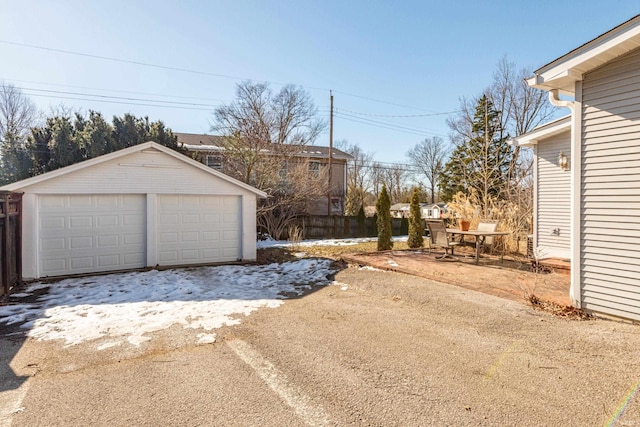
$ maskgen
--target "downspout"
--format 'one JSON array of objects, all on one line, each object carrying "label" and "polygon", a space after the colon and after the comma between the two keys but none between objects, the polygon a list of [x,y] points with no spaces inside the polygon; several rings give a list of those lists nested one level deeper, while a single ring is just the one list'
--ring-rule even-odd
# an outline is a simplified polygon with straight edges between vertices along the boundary
[{"label": "downspout", "polygon": [[569,108],[571,112],[571,120],[570,181],[571,192],[570,215],[571,220],[570,233],[571,273],[570,297],[575,307],[581,308],[580,259],[580,218],[577,218],[580,214],[580,164],[581,142],[578,138],[580,135],[576,129],[581,128],[581,110],[576,114],[576,101],[581,101],[581,82],[576,82],[576,97],[574,101],[559,99],[559,90],[555,89],[549,91],[549,100],[552,105],[563,108]]}]

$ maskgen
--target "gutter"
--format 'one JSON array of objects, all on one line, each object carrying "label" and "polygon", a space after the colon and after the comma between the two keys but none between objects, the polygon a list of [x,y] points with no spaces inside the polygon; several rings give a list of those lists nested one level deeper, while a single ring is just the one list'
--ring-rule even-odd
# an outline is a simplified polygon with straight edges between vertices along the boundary
[{"label": "gutter", "polygon": [[565,107],[570,109],[573,115],[574,109],[574,105],[575,101],[563,100],[559,99],[559,90],[557,89],[550,90],[548,95],[550,103],[554,106],[559,107]]}]

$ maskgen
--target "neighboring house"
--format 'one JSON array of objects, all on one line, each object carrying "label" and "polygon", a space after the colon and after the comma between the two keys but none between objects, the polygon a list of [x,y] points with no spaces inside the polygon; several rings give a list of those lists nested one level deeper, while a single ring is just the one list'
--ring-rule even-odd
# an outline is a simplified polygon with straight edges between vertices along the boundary
[{"label": "neighboring house", "polygon": [[[421,218],[425,219],[428,218],[442,218],[442,216],[446,211],[446,204],[442,203],[432,204],[420,203],[421,214]],[[410,218],[410,203],[398,203],[391,206],[390,209],[391,217],[396,218]]]},{"label": "neighboring house", "polygon": [[[571,265],[571,299],[577,307],[618,317],[640,321],[640,49],[640,14],[623,24],[577,48],[537,70],[527,82],[530,86],[549,91],[550,100],[554,105],[567,107],[572,111],[567,125],[563,120],[548,125],[546,136],[544,127],[514,139],[514,143],[532,143],[534,132],[543,133],[538,139],[538,177],[537,202],[540,206],[545,196],[548,203],[564,204],[564,210],[569,210],[569,242]],[[544,217],[554,214],[547,207],[539,206],[536,213],[543,215],[538,218],[538,243],[551,244],[540,237],[548,237],[549,229],[557,228],[552,224],[543,225]],[[567,171],[561,173],[556,162],[561,151],[567,158]],[[551,195],[557,188],[557,181],[561,190],[556,201]],[[565,227],[558,221],[559,237],[563,238]],[[565,175],[569,175],[570,189],[567,193]],[[567,196],[569,200],[568,206],[564,201]]]},{"label": "neighboring house", "polygon": [[391,205],[390,208],[390,213],[391,217],[396,218],[409,218],[410,208],[410,204],[408,203],[396,203],[398,204]]},{"label": "neighboring house", "polygon": [[256,259],[256,210],[257,198],[267,197],[265,193],[238,181],[164,146],[151,142],[147,142],[1,187],[5,190],[23,192],[22,250],[23,276],[27,279],[161,266],[204,264]]},{"label": "neighboring house", "polygon": [[431,219],[436,218],[434,219],[442,218],[447,211],[445,203],[437,203],[435,204],[421,204],[422,214],[422,218],[427,218]]},{"label": "neighboring house", "polygon": [[[214,169],[224,172],[224,150],[223,143],[224,137],[212,135],[181,133],[173,133],[177,136],[179,144],[192,153],[193,158]],[[347,163],[354,157],[334,147],[332,151],[331,196],[331,215],[344,215],[346,195]],[[296,157],[302,161],[309,162],[309,172],[317,174],[320,169],[328,167],[329,159],[329,147],[310,145],[300,146]],[[312,203],[309,214],[316,215],[327,215],[329,211],[328,207],[329,197]],[[328,182],[322,182],[318,184],[328,187]]]}]

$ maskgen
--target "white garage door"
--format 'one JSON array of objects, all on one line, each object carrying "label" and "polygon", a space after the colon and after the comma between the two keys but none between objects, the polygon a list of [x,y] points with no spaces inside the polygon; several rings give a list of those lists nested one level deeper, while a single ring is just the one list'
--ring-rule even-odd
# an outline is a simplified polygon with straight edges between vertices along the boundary
[{"label": "white garage door", "polygon": [[241,259],[241,198],[237,196],[173,195],[159,195],[158,200],[158,258],[160,265],[178,265],[235,261]]},{"label": "white garage door", "polygon": [[39,200],[39,260],[40,276],[54,276],[145,267],[146,263],[146,199],[144,195],[40,195]]}]

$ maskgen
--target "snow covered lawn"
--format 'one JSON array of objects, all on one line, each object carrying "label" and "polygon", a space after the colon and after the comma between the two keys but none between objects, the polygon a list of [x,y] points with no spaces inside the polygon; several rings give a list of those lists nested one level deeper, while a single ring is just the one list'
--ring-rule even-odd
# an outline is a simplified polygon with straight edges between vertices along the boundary
[{"label": "snow covered lawn", "polygon": [[[241,318],[262,307],[279,307],[288,294],[298,295],[313,285],[326,285],[330,283],[328,276],[333,273],[330,259],[301,259],[293,262],[256,266],[229,266],[190,268],[161,271],[136,272],[71,279],[49,284],[33,283],[24,293],[11,295],[16,304],[0,306],[0,323],[14,324],[25,322],[22,327],[29,329],[27,335],[40,340],[64,340],[67,346],[105,337],[109,338],[108,342],[101,341],[98,350],[128,342],[136,346],[151,339],[147,334],[165,329],[175,324],[203,331],[198,336],[198,343],[214,342],[215,336],[211,331],[222,326],[239,324]],[[35,303],[19,302],[44,288],[49,288]]]}]

